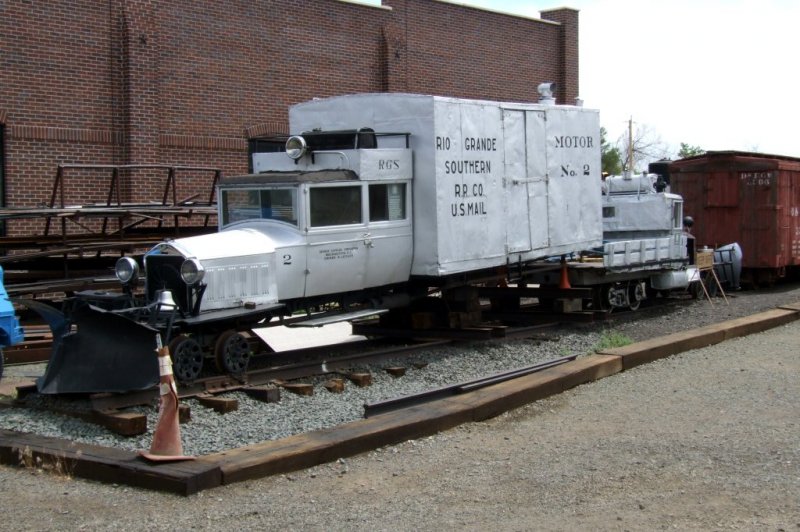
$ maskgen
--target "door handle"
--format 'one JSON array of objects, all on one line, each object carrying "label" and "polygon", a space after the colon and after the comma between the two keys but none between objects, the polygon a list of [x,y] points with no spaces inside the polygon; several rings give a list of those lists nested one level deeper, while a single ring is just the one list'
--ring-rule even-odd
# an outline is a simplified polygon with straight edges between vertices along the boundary
[{"label": "door handle", "polygon": [[361,235],[364,240],[364,245],[369,248],[375,247],[374,246],[374,244],[371,238],[371,233],[368,232]]}]

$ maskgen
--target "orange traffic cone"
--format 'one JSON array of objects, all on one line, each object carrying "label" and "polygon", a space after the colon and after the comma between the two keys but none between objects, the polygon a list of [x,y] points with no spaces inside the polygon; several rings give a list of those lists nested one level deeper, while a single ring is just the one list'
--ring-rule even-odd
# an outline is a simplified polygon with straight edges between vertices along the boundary
[{"label": "orange traffic cone", "polygon": [[566,259],[562,255],[561,260],[561,276],[559,286],[560,289],[572,289],[569,281],[567,265]]},{"label": "orange traffic cone", "polygon": [[160,383],[159,418],[156,426],[150,451],[146,452],[142,451],[140,455],[149,460],[156,461],[167,461],[190,460],[195,458],[183,454],[178,415],[178,399],[177,390],[173,375],[171,360],[168,348],[161,345],[160,335],[157,335],[157,349],[159,365]]}]

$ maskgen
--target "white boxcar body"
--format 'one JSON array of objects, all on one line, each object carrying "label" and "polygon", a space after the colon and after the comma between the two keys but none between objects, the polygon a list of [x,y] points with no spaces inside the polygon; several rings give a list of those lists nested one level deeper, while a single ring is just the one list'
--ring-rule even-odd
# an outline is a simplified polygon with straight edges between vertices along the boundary
[{"label": "white boxcar body", "polygon": [[[411,257],[409,275],[439,277],[576,252],[602,244],[599,117],[597,111],[568,106],[489,102],[420,95],[382,93],[334,97],[298,104],[289,109],[290,127],[293,134],[315,130],[344,130],[368,127],[377,131],[410,132],[410,161],[403,159],[402,137],[395,140],[398,158],[383,149],[325,156],[297,164],[277,154],[256,154],[253,161],[255,172],[296,169],[345,168],[354,170],[363,179],[386,179],[409,170],[412,180],[413,238],[408,249],[392,251]],[[369,172],[369,168],[381,163],[381,172]]]}]

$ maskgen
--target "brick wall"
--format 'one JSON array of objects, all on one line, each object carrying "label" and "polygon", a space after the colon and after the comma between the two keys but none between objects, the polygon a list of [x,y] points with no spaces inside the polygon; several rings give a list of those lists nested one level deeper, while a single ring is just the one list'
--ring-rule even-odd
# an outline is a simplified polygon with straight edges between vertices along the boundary
[{"label": "brick wall", "polygon": [[[570,8],[543,12],[544,21],[520,18],[433,0],[384,0],[382,8],[329,0],[193,0],[51,0],[47,2],[0,2],[0,115],[5,125],[5,199],[8,206],[32,206],[48,202],[58,163],[146,164],[154,163],[220,167],[228,175],[247,171],[246,138],[269,132],[286,132],[287,106],[310,98],[357,92],[400,91],[503,100],[536,101],[536,86],[542,81],[557,81],[559,103],[570,103],[578,93],[578,13]],[[146,173],[128,182],[124,198],[160,197],[162,177]],[[106,187],[106,177],[75,177],[71,192],[88,199],[82,192]]]}]

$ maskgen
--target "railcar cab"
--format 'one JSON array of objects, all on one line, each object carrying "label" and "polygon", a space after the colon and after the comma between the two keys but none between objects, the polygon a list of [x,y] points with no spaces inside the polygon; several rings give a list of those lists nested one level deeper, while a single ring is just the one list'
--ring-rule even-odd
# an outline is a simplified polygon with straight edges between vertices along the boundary
[{"label": "railcar cab", "polygon": [[[408,133],[377,133],[370,129],[341,131],[314,131],[293,136],[259,140],[255,150],[251,141],[252,174],[222,179],[219,188],[219,222],[221,232],[248,227],[268,235],[275,245],[278,300],[283,301],[356,291],[407,282],[409,277],[412,257],[412,159]],[[274,150],[278,143],[286,147],[282,153]]]}]

